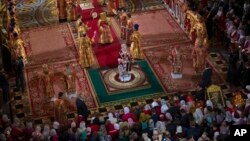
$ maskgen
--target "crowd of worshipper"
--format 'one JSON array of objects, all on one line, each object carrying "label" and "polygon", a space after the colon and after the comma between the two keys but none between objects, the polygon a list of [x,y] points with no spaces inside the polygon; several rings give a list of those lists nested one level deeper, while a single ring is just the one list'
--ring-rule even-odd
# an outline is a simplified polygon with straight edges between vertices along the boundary
[{"label": "crowd of worshipper", "polygon": [[228,49],[228,58],[227,56],[228,63],[227,82],[232,86],[241,86],[244,88],[250,84],[250,78],[249,59],[248,59],[250,51],[250,4],[249,0],[244,0],[240,1],[234,0],[197,0],[199,1],[192,0],[188,0],[190,8],[198,13],[203,16],[206,22],[206,26],[209,40],[212,45],[215,40],[224,42],[221,46],[216,45],[216,48],[220,48],[223,46]]},{"label": "crowd of worshipper", "polygon": [[14,118],[12,123],[6,114],[2,114],[0,132],[1,130],[0,140],[14,141],[23,140],[56,141],[105,141],[128,140],[131,141],[168,141],[183,140],[202,141],[211,140],[218,141],[227,140],[229,136],[229,127],[232,125],[239,125],[250,124],[250,86],[248,86],[248,91],[245,95],[246,99],[243,105],[235,105],[229,100],[226,101],[226,105],[225,107],[219,104],[216,105],[209,100],[197,100],[196,95],[178,93],[171,97],[153,100],[152,103],[130,107],[124,107],[123,109],[119,110],[110,111],[104,115],[100,115],[100,113],[95,113],[89,116],[89,120],[85,120],[80,114],[74,119],[69,120],[68,123],[60,123],[56,121],[49,124],[35,124],[31,121],[21,122],[19,118]]}]

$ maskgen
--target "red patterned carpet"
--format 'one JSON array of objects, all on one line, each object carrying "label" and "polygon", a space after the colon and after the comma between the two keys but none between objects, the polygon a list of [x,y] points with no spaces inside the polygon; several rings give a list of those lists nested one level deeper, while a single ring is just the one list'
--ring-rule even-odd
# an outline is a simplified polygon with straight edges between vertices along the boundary
[{"label": "red patterned carpet", "polygon": [[139,24],[140,25],[140,29],[139,29],[142,35],[142,44],[144,48],[148,48],[152,46],[155,47],[155,45],[162,45],[164,44],[169,45],[178,43],[179,44],[183,44],[190,43],[190,40],[169,13],[165,10],[155,10],[153,11],[141,12],[133,14],[132,16],[134,20],[134,22]]},{"label": "red patterned carpet", "polygon": [[[53,108],[54,109],[52,100],[49,102],[45,97],[45,85],[49,85],[43,82],[43,73],[42,64],[49,64],[50,70],[52,74],[51,78],[53,82],[53,87],[55,96],[59,91],[65,92],[66,88],[65,75],[65,64],[68,63],[71,65],[71,69],[75,71],[77,76],[75,80],[76,86],[76,92],[79,93],[83,92],[84,93],[87,105],[91,108],[96,108],[97,106],[92,90],[88,81],[87,76],[85,71],[81,69],[77,61],[78,59],[78,53],[75,46],[75,42],[73,38],[71,29],[68,24],[61,24],[45,27],[35,28],[24,31],[23,37],[28,58],[28,64],[26,68],[27,83],[28,89],[28,93],[32,115],[33,118],[50,117],[54,116]],[[68,107],[71,112],[75,112],[75,98],[71,99],[68,99],[70,103]]]},{"label": "red patterned carpet", "polygon": [[[145,56],[148,61],[153,69],[160,80],[166,91],[167,92],[186,91],[196,89],[198,84],[201,80],[200,76],[197,76],[192,66],[192,57],[191,59],[192,49],[193,45],[192,45],[190,40],[183,31],[177,23],[166,10],[156,10],[154,11],[150,11],[141,13],[137,13],[133,15],[134,21],[140,25],[140,31],[142,35],[142,43],[144,51]],[[171,72],[171,65],[168,59],[171,51],[171,47],[176,45],[180,46],[180,51],[183,57],[183,79],[172,79]],[[222,81],[218,75],[214,74],[213,82],[216,84],[221,83]]]},{"label": "red patterned carpet", "polygon": [[[30,68],[26,69],[27,80],[28,84],[28,91],[30,102],[32,114],[33,118],[39,118],[47,116],[52,117],[53,117],[54,113],[53,108],[54,110],[53,102],[49,102],[49,101],[45,99],[45,95],[44,86],[49,85],[43,82],[43,71],[41,67],[38,67],[34,68]],[[96,108],[97,104],[93,95],[92,94],[91,88],[89,83],[87,79],[86,73],[80,67],[77,62],[73,61],[74,62],[67,62],[71,64],[70,65],[71,70],[76,73],[76,77],[75,81],[76,85],[76,89],[77,93],[83,93],[86,101],[85,101],[89,108]],[[49,66],[51,73],[51,78],[53,81],[53,87],[56,95],[59,91],[65,92],[66,87],[65,76],[65,63],[57,63]],[[68,111],[72,112],[76,111],[75,104],[75,98],[70,99],[66,98],[69,102]]]},{"label": "red patterned carpet", "polygon": [[[44,96],[44,86],[47,85],[42,82],[42,63],[49,63],[50,69],[52,72],[53,87],[56,95],[60,91],[65,91],[66,86],[65,79],[65,64],[70,62],[71,68],[76,74],[76,92],[82,92],[85,96],[86,102],[89,108],[96,108],[98,106],[89,81],[86,72],[81,69],[77,62],[78,55],[70,26],[67,24],[60,24],[47,27],[34,28],[23,32],[23,37],[29,62],[26,72],[28,89],[28,95],[30,100],[31,110],[33,118],[49,117],[53,117],[53,102],[48,102]],[[142,42],[144,54],[147,60],[165,89],[166,92],[186,91],[196,89],[201,77],[197,76],[192,66],[192,59],[191,57],[192,45],[190,40],[171,16],[166,10],[156,10],[154,11],[138,13],[131,15],[140,26],[140,31],[142,35]],[[112,34],[114,38],[114,43],[102,46],[98,44],[93,44],[93,49],[100,67],[115,67],[117,64],[117,59],[120,48],[120,41],[114,26],[112,26]],[[179,44],[181,53],[183,56],[183,62],[184,66],[182,79],[176,80],[172,79],[171,74],[171,66],[168,60],[171,47]],[[95,31],[98,31],[97,22],[98,19],[90,19],[84,19],[84,23],[88,23],[91,29],[88,33],[89,37],[92,37]],[[74,98],[69,100],[70,106],[68,106],[68,110],[74,112],[75,110]],[[217,84],[223,81],[214,73],[213,83]],[[94,0],[95,10],[99,13],[103,11],[100,6],[96,4],[97,0]],[[110,84],[109,89],[115,93],[120,90],[115,87],[115,91]]]},{"label": "red patterned carpet", "polygon": [[68,60],[75,59],[79,56],[75,47],[75,44],[70,27],[68,24],[58,24],[60,25],[55,25],[30,29],[23,32],[22,36],[28,59],[28,66],[39,65],[41,65],[45,63],[51,63],[60,61],[64,61]]},{"label": "red patterned carpet", "polygon": [[[181,45],[180,49],[179,50],[182,55],[183,67],[183,78],[181,79],[173,79],[171,75],[171,65],[168,59],[171,54],[171,46],[166,47],[165,45],[154,48],[144,50],[144,53],[148,61],[150,62],[151,66],[157,75],[165,89],[168,92],[186,91],[196,89],[201,79],[201,77],[196,75],[195,71],[192,66],[193,66],[192,61],[191,55],[192,51],[192,47],[191,43],[186,45]],[[216,72],[214,72],[213,79],[213,83],[216,84],[220,84],[223,82],[220,78]]]}]

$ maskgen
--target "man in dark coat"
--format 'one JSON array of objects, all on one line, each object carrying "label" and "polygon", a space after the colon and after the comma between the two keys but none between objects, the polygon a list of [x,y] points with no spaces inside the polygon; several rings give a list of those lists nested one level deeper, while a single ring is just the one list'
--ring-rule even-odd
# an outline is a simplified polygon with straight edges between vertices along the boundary
[{"label": "man in dark coat", "polygon": [[15,63],[15,67],[16,79],[16,86],[19,91],[21,87],[22,92],[26,91],[25,90],[25,85],[24,70],[24,64],[22,58],[23,57],[18,57],[18,58]]},{"label": "man in dark coat", "polygon": [[0,88],[2,89],[3,99],[4,104],[8,103],[9,99],[9,84],[7,79],[2,70],[1,68],[0,73]]},{"label": "man in dark coat", "polygon": [[87,120],[87,119],[90,113],[87,106],[84,101],[83,98],[83,94],[79,94],[78,98],[76,100],[77,113],[78,115],[82,115],[84,118],[86,122]]},{"label": "man in dark coat", "polygon": [[228,81],[230,85],[234,85],[235,86],[239,84],[239,83],[237,75],[237,61],[239,60],[239,56],[238,51],[236,51],[232,49],[231,48],[231,52],[229,54],[228,66],[227,79],[227,83]]},{"label": "man in dark coat", "polygon": [[201,84],[202,88],[206,88],[210,86],[212,83],[212,74],[213,74],[212,70],[209,65],[210,64],[206,64],[205,70],[203,72],[202,76],[202,80]]}]

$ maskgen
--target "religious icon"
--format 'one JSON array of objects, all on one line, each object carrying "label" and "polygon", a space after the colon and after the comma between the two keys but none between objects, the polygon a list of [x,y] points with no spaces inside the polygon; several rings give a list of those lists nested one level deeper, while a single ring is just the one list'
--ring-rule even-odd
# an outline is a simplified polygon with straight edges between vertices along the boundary
[{"label": "religious icon", "polygon": [[225,102],[224,100],[225,98],[223,94],[222,93],[220,86],[215,85],[211,85],[211,86],[207,88],[207,99],[210,99],[212,101],[213,105],[218,106],[218,104],[222,104],[220,105],[225,106]]}]

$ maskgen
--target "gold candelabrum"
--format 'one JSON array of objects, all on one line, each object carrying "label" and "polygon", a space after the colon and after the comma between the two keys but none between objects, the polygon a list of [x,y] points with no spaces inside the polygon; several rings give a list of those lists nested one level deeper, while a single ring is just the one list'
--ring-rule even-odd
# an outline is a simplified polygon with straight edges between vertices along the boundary
[{"label": "gold candelabrum", "polygon": [[245,104],[245,101],[243,97],[241,92],[239,91],[238,91],[234,93],[233,96],[233,104],[236,106],[241,106]]}]

